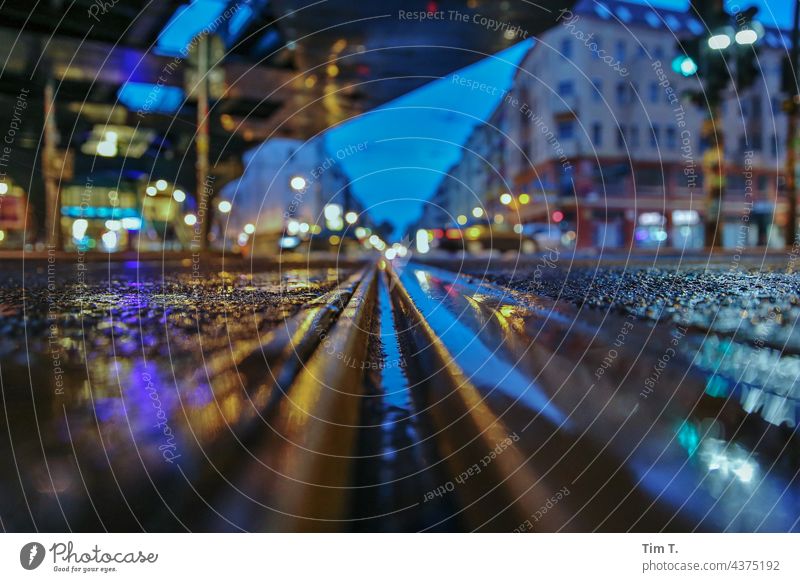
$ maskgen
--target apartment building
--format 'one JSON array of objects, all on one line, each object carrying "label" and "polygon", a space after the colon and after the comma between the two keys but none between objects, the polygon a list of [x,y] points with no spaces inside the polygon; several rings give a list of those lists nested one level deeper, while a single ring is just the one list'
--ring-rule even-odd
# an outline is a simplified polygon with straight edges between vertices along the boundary
[{"label": "apartment building", "polygon": [[[576,231],[578,246],[702,246],[705,209],[703,158],[706,147],[702,134],[705,111],[687,100],[685,93],[702,89],[697,77],[685,77],[672,70],[677,39],[707,36],[703,25],[690,14],[619,1],[581,0],[572,11],[563,11],[557,25],[542,35],[523,61],[511,89],[487,124],[478,127],[468,147],[503,160],[492,165],[502,170],[497,182],[483,175],[465,183],[484,193],[484,203],[495,209],[498,197],[510,190],[515,201],[504,209],[507,217],[525,224],[561,220],[563,229]],[[725,247],[782,244],[787,209],[781,194],[786,119],[780,108],[781,61],[786,52],[784,34],[769,28],[759,42],[759,75],[751,89],[738,93],[731,87],[721,108],[727,166],[722,240]],[[439,199],[462,200],[459,181],[454,179],[438,193]],[[466,169],[454,167],[453,176],[470,176]],[[465,155],[460,165],[474,165],[473,156]]]}]

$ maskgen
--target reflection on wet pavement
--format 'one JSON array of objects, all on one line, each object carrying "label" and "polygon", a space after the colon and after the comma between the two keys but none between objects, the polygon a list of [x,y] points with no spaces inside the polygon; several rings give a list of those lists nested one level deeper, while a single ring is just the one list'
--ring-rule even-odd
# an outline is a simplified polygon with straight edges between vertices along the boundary
[{"label": "reflection on wet pavement", "polygon": [[[646,511],[660,507],[667,516],[663,527],[677,526],[679,530],[785,531],[799,529],[800,503],[795,484],[800,464],[796,434],[798,357],[767,347],[765,326],[784,326],[785,338],[795,333],[784,318],[776,318],[777,307],[763,307],[763,319],[747,315],[750,328],[732,338],[728,327],[715,334],[678,328],[671,321],[688,322],[700,319],[698,302],[655,324],[646,320],[651,314],[636,310],[633,321],[616,312],[521,292],[518,285],[507,291],[472,276],[451,274],[423,266],[414,272],[420,288],[427,296],[419,305],[440,313],[441,335],[458,326],[471,328],[464,345],[453,354],[470,371],[469,358],[482,350],[507,366],[510,373],[524,371],[535,383],[509,401],[496,399],[497,392],[509,390],[503,373],[482,384],[487,398],[504,418],[525,417],[514,410],[522,403],[534,417],[546,410],[565,413],[574,434],[591,433],[611,456],[609,474],[617,470],[630,474],[628,497],[642,491],[650,500],[630,527],[659,530],[658,521]],[[559,425],[522,440],[530,444],[544,442],[568,425]],[[546,405],[526,403],[527,390],[544,390]],[[729,304],[752,300],[732,295]],[[619,528],[608,519],[598,527]],[[553,486],[574,478],[566,473]],[[591,286],[585,287],[583,298],[591,294]]]},{"label": "reflection on wet pavement", "polygon": [[[469,513],[463,500],[493,494],[492,503],[505,503],[519,493],[536,506],[557,491],[570,491],[537,527],[550,531],[796,531],[800,526],[797,438],[800,357],[796,349],[780,350],[781,341],[795,345],[796,287],[785,273],[743,274],[695,270],[683,289],[672,273],[638,272],[649,283],[639,292],[628,277],[608,269],[597,276],[610,287],[606,296],[582,273],[556,293],[548,285],[559,283],[551,268],[525,285],[511,277],[480,278],[411,263],[396,279],[388,271],[377,276],[374,305],[359,314],[374,336],[352,376],[363,377],[364,389],[340,379],[364,403],[348,408],[348,418],[359,417],[351,460],[336,482],[353,482],[352,522],[341,528],[371,531],[502,529],[479,502]],[[10,278],[0,288],[3,415],[0,421],[0,512],[4,528],[16,530],[163,530],[264,528],[275,488],[261,459],[287,463],[276,427],[288,403],[276,406],[310,357],[327,373],[337,371],[336,355],[318,350],[329,330],[346,346],[340,313],[356,321],[348,301],[358,290],[366,306],[368,291],[358,287],[366,272],[322,268],[256,272],[213,270],[198,278],[181,269],[140,274],[95,270],[85,285],[48,286],[47,272],[34,272],[23,281]],[[480,478],[463,474],[500,441],[514,437]],[[300,406],[304,394],[327,397],[336,411],[336,396],[311,383],[291,397]],[[642,307],[648,296],[660,284],[656,311]],[[515,506],[501,519],[504,532],[519,508]],[[722,307],[712,310],[714,285]],[[256,511],[246,492],[264,504]],[[477,429],[475,440],[457,440]],[[455,489],[458,474],[467,485]],[[430,492],[450,485],[442,496]]]},{"label": "reflection on wet pavement", "polygon": [[603,310],[629,311],[640,317],[658,320],[668,320],[680,325],[712,330],[717,333],[735,333],[741,338],[769,344],[783,350],[800,351],[800,333],[796,325],[800,310],[800,292],[795,274],[784,271],[754,268],[747,270],[732,270],[727,265],[705,268],[689,265],[666,267],[589,268],[560,266],[536,270],[525,267],[507,272],[471,272],[472,276],[497,283],[522,292]]},{"label": "reflection on wet pavement", "polygon": [[686,357],[694,357],[696,366],[708,374],[706,393],[713,397],[738,400],[745,412],[759,415],[770,424],[777,426],[784,424],[790,428],[795,428],[800,410],[800,357],[792,354],[782,354],[777,350],[757,345],[753,346],[735,341],[726,337],[709,336],[702,338],[692,337],[682,349]]},{"label": "reflection on wet pavement", "polygon": [[42,273],[3,286],[0,304],[6,305],[0,347],[6,417],[1,419],[0,457],[4,475],[20,475],[2,483],[2,514],[6,527],[62,529],[66,527],[136,529],[143,526],[142,513],[129,505],[152,480],[177,471],[191,476],[193,468],[203,464],[207,445],[259,413],[269,395],[243,383],[236,365],[259,347],[269,331],[335,286],[346,273],[331,269],[275,273],[211,272],[200,278],[178,272],[158,277],[148,272],[145,282],[137,281],[137,272],[107,275],[98,271],[87,285],[49,285]]},{"label": "reflection on wet pavement", "polygon": [[416,386],[408,379],[407,364],[414,355],[403,332],[398,333],[398,314],[394,313],[386,278],[380,277],[378,291],[378,313],[381,322],[372,331],[381,353],[374,360],[377,379],[373,395],[365,400],[363,442],[360,462],[361,472],[358,486],[362,487],[357,504],[358,520],[355,527],[361,531],[420,531],[426,529],[447,531],[455,529],[455,524],[446,522],[456,509],[444,499],[436,503],[420,503],[421,493],[432,489],[445,478],[434,461],[435,454],[428,429],[411,393]]}]

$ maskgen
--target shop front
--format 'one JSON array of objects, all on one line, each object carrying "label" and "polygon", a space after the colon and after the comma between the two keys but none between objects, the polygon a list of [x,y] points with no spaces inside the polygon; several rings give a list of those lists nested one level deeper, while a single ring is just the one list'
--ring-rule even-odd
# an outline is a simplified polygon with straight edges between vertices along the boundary
[{"label": "shop front", "polygon": [[23,247],[27,238],[31,238],[30,231],[26,232],[26,220],[28,212],[27,196],[25,190],[7,180],[0,182],[0,249],[18,249]]},{"label": "shop front", "polygon": [[132,248],[132,242],[142,225],[135,189],[127,185],[104,186],[88,181],[83,184],[73,184],[65,186],[61,192],[61,215],[60,222],[64,249],[68,251],[92,251],[115,252]]}]

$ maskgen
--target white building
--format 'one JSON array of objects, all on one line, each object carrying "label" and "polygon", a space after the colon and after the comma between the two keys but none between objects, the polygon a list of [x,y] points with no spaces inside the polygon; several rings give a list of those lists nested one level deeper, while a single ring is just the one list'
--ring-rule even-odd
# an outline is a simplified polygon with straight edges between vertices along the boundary
[{"label": "white building", "polygon": [[216,212],[217,224],[221,225],[229,241],[236,241],[248,223],[255,226],[255,235],[267,239],[278,236],[291,220],[313,224],[324,223],[324,205],[337,203],[345,210],[358,210],[359,205],[351,196],[348,178],[342,170],[338,159],[328,154],[322,137],[307,141],[280,137],[269,139],[244,155],[244,175],[223,187],[217,202],[228,201],[233,209],[227,214]]},{"label": "white building", "polygon": [[[489,203],[507,189],[503,182],[511,182],[514,196],[527,193],[532,202],[514,207],[524,222],[546,221],[557,213],[566,227],[578,230],[578,244],[608,246],[669,244],[680,247],[701,245],[705,206],[702,170],[705,145],[701,134],[705,112],[687,101],[685,92],[701,89],[697,77],[685,77],[671,70],[678,39],[707,35],[703,25],[690,14],[626,2],[581,0],[572,11],[563,11],[557,25],[543,34],[523,61],[509,95],[502,100],[490,123],[501,126],[508,136],[499,143],[479,136],[470,141],[488,156],[502,155],[503,180],[486,185],[484,177],[475,177],[474,188],[488,188],[485,200]],[[783,164],[786,120],[780,109],[781,60],[786,51],[781,32],[768,28],[758,44],[761,73],[751,88],[738,95],[731,87],[721,110],[725,141],[727,172],[723,242],[725,246],[764,244],[782,244],[782,237],[768,224],[785,222],[785,205],[778,193]],[[486,133],[484,125],[475,134]]]}]

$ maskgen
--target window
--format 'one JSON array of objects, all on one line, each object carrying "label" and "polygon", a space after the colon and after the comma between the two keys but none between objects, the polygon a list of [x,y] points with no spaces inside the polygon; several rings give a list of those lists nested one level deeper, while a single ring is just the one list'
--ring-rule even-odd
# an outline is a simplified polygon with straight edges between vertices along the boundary
[{"label": "window", "polygon": [[[595,36],[592,42],[596,47],[595,51],[593,53],[595,59],[600,59],[599,53],[602,49],[602,45],[601,38],[597,36]],[[592,45],[592,43],[591,42],[589,45],[590,49]]]},{"label": "window", "polygon": [[592,126],[592,144],[596,147],[602,146],[602,124],[598,122],[594,122]]},{"label": "window", "polygon": [[561,52],[563,57],[567,59],[572,59],[573,55],[571,39],[566,38],[561,41],[560,53]]},{"label": "window", "polygon": [[654,124],[651,129],[650,138],[650,144],[653,149],[657,148],[660,140],[660,125]]},{"label": "window", "polygon": [[763,147],[763,140],[761,132],[755,131],[748,134],[743,134],[739,136],[738,143],[739,152],[745,152],[749,150],[756,151],[761,151]]},{"label": "window", "polygon": [[616,97],[618,105],[625,105],[628,101],[628,88],[625,82],[621,82],[617,84],[616,91]]},{"label": "window", "polygon": [[633,149],[639,147],[639,130],[638,126],[631,126],[629,129],[629,137],[630,145]]},{"label": "window", "polygon": [[661,21],[659,17],[655,13],[651,11],[647,11],[645,15],[645,19],[650,26],[655,29],[659,28],[661,25]]},{"label": "window", "polygon": [[575,132],[575,124],[574,120],[566,120],[562,121],[559,121],[557,127],[558,136],[560,140],[569,140],[574,138]]},{"label": "window", "polygon": [[649,98],[652,103],[658,103],[660,96],[660,89],[658,83],[654,81],[649,84]]},{"label": "window", "polygon": [[558,82],[558,87],[557,89],[558,93],[561,98],[568,98],[574,96],[574,82],[571,80],[566,80]]},{"label": "window", "polygon": [[617,147],[624,150],[626,146],[625,141],[625,131],[624,126],[620,125],[617,129]]},{"label": "window", "polygon": [[665,17],[665,21],[671,30],[673,32],[677,31],[681,29],[681,23],[674,15],[670,14]]},{"label": "window", "polygon": [[762,116],[762,101],[760,95],[752,95],[752,115],[757,116]]},{"label": "window", "polygon": [[666,147],[669,149],[673,149],[677,147],[677,137],[675,128],[669,126],[666,131]]},{"label": "window", "polygon": [[594,79],[593,82],[594,89],[593,94],[593,100],[596,102],[602,102],[602,80],[598,79]]},{"label": "window", "polygon": [[614,55],[616,60],[620,62],[624,62],[626,57],[626,46],[625,41],[619,40],[615,43]]},{"label": "window", "polygon": [[699,35],[703,34],[706,30],[704,25],[694,18],[690,18],[687,23],[688,27],[694,34]]},{"label": "window", "polygon": [[743,98],[740,102],[741,112],[743,117],[749,117],[752,113],[751,109],[752,102]]},{"label": "window", "polygon": [[611,19],[612,14],[608,8],[603,4],[596,4],[594,9],[597,14],[602,18],[606,20]]}]

